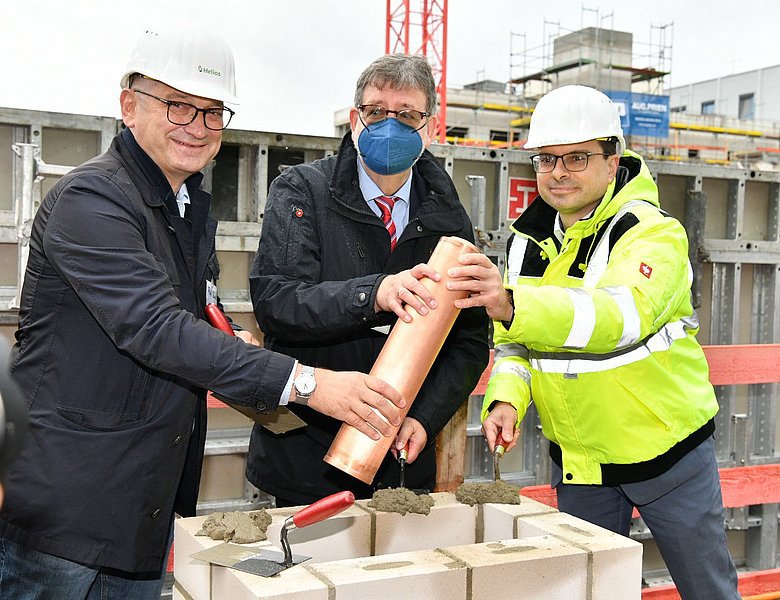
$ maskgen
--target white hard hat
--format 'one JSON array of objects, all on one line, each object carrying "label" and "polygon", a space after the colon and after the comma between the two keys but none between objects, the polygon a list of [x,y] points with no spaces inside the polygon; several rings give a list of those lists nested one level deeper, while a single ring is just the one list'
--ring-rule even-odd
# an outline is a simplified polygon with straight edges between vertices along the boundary
[{"label": "white hard hat", "polygon": [[223,39],[213,33],[178,22],[175,27],[160,27],[148,29],[139,37],[120,82],[123,89],[129,87],[129,77],[136,72],[162,82],[184,93],[237,105],[233,54]]},{"label": "white hard hat", "polygon": [[617,107],[608,96],[593,88],[579,85],[570,85],[554,89],[540,99],[531,117],[529,136],[524,146],[525,149],[534,149],[546,146],[564,145],[611,137],[616,137],[619,141],[618,154],[622,154],[626,147]]}]

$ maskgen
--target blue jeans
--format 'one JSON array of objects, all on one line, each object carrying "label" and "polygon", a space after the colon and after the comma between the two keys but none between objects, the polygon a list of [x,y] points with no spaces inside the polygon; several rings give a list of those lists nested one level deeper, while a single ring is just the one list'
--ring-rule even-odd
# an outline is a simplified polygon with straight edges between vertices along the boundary
[{"label": "blue jeans", "polygon": [[736,571],[728,551],[723,515],[721,492],[713,439],[709,438],[689,453],[664,474],[646,481],[615,486],[567,485],[561,483],[561,469],[553,463],[551,480],[557,491],[559,510],[628,537],[633,508],[636,507],[652,534],[681,597],[685,600],[739,600]]},{"label": "blue jeans", "polygon": [[18,600],[159,600],[166,571],[165,565],[160,574],[142,576],[105,569],[90,567],[25,547],[0,536],[0,598]]}]

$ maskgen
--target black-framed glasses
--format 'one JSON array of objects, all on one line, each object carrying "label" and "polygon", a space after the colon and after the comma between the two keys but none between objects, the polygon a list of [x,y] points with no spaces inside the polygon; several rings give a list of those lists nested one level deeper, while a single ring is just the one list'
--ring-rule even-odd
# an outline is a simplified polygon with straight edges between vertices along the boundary
[{"label": "black-framed glasses", "polygon": [[167,118],[170,123],[181,126],[186,126],[193,122],[197,117],[199,113],[203,114],[204,123],[205,127],[211,130],[217,131],[225,129],[229,124],[234,114],[234,111],[226,107],[199,108],[191,104],[178,101],[168,100],[138,89],[133,89],[133,91],[155,99],[167,105]]},{"label": "black-framed glasses", "polygon": [[358,113],[363,123],[367,127],[381,122],[387,119],[390,114],[393,114],[398,121],[410,127],[416,131],[424,127],[427,121],[428,113],[412,109],[391,110],[379,105],[365,104],[357,105]]},{"label": "black-framed glasses", "polygon": [[580,151],[576,151],[560,155],[545,153],[535,154],[530,157],[531,163],[535,172],[540,173],[545,173],[553,171],[559,158],[564,166],[569,172],[580,172],[585,170],[588,165],[589,158],[594,155],[607,156],[613,155],[609,153],[603,153]]}]

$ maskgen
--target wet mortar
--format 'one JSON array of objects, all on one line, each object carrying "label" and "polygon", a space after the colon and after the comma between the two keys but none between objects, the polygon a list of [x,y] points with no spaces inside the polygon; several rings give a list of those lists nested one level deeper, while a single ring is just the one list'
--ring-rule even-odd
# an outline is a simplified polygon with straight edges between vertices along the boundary
[{"label": "wet mortar", "polygon": [[404,515],[408,512],[419,514],[428,515],[434,503],[434,499],[428,494],[418,494],[406,488],[388,488],[375,491],[367,506],[383,512],[392,512]]},{"label": "wet mortar", "polygon": [[201,529],[195,535],[207,536],[214,540],[243,544],[267,540],[266,530],[273,518],[263,509],[257,512],[219,512],[211,514],[204,522]]},{"label": "wet mortar", "polygon": [[503,481],[498,481],[489,483],[464,483],[459,486],[455,493],[456,498],[459,502],[473,506],[476,504],[495,503],[510,504],[521,504],[521,499],[519,493],[520,487],[512,485]]}]

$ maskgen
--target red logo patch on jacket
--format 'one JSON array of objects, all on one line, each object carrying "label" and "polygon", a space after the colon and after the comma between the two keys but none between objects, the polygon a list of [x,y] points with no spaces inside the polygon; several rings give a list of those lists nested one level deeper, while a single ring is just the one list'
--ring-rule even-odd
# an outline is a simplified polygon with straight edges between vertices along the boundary
[{"label": "red logo patch on jacket", "polygon": [[651,276],[652,272],[652,268],[648,265],[646,263],[642,262],[640,265],[639,270],[642,275],[649,279]]}]

